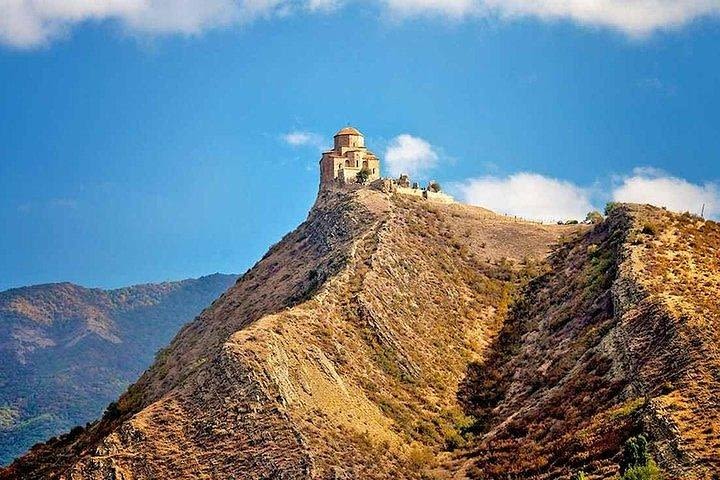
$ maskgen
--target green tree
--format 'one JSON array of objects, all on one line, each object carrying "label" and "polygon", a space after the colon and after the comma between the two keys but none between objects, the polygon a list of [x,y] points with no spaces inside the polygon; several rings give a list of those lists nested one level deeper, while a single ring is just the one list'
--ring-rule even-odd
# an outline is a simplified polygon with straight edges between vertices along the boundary
[{"label": "green tree", "polygon": [[600,212],[596,211],[592,211],[587,214],[585,221],[588,223],[593,224],[598,224],[602,222],[604,218],[602,214]]},{"label": "green tree", "polygon": [[629,439],[625,442],[623,454],[623,460],[621,464],[621,472],[624,473],[630,469],[637,467],[645,467],[650,459],[648,452],[648,443],[643,434]]},{"label": "green tree", "polygon": [[606,204],[605,210],[605,214],[606,216],[608,215],[615,209],[619,206],[619,203],[617,202],[610,202]]},{"label": "green tree", "polygon": [[356,175],[356,179],[358,183],[366,183],[371,173],[368,167],[363,167]]}]

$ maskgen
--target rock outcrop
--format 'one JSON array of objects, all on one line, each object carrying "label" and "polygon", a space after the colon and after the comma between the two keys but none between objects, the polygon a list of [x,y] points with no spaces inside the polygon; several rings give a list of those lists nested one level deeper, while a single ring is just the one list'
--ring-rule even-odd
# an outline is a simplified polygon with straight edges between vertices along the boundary
[{"label": "rock outcrop", "polygon": [[461,391],[466,408],[478,418],[478,442],[460,457],[467,459],[462,471],[473,478],[569,478],[582,470],[588,478],[613,478],[618,472],[625,440],[640,433],[649,438],[652,452],[668,479],[715,479],[720,471],[720,349],[720,301],[717,294],[720,290],[720,226],[691,215],[679,215],[648,206],[616,205],[607,220],[583,237],[559,248],[550,259],[551,271],[530,283],[514,306],[487,360],[473,365]]}]

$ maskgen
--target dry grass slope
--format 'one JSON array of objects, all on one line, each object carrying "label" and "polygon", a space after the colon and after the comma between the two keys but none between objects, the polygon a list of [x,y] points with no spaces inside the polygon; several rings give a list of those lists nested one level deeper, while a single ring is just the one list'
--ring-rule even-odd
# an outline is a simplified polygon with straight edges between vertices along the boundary
[{"label": "dry grass slope", "polygon": [[718,469],[718,297],[718,251],[720,236],[717,224],[641,206],[617,206],[607,220],[593,229],[583,226],[544,226],[514,221],[481,209],[458,205],[443,206],[363,188],[321,194],[306,222],[271,249],[261,261],[175,338],[149,371],[118,402],[100,422],[35,449],[2,473],[0,478],[129,479],[174,478],[217,478],[420,479],[424,478],[543,479],[569,478],[582,468],[593,479],[616,477],[624,440],[641,432],[649,437],[652,455],[670,478],[714,478]]},{"label": "dry grass slope", "polygon": [[420,478],[437,463],[437,453],[462,444],[464,427],[471,423],[456,399],[457,388],[470,362],[479,362],[499,329],[517,286],[542,270],[542,262],[558,238],[576,231],[578,227],[543,226],[513,221],[480,209],[458,205],[442,206],[361,189],[351,192],[327,192],[320,197],[305,223],[286,237],[233,287],[183,330],[159,356],[154,366],[123,396],[100,423],[35,449],[1,474],[2,478],[144,479],[157,478],[405,478]]},{"label": "dry grass slope", "polygon": [[479,418],[480,439],[456,463],[466,458],[463,471],[473,478],[568,478],[582,470],[591,478],[611,478],[617,474],[624,440],[642,432],[651,439],[651,451],[669,478],[716,479],[720,470],[718,404],[720,362],[718,355],[718,254],[720,239],[718,224],[688,215],[678,215],[648,206],[618,206],[606,221],[590,233],[558,250],[551,259],[552,271],[532,282],[512,309],[488,360],[472,367],[463,392],[466,406]]}]

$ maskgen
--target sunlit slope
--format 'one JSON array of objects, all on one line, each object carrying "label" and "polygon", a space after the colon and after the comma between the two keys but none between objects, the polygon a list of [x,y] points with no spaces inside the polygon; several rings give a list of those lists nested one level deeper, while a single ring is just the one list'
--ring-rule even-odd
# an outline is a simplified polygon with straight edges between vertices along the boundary
[{"label": "sunlit slope", "polygon": [[109,410],[102,422],[37,448],[4,472],[4,478],[389,478],[418,478],[435,465],[438,452],[465,443],[461,433],[471,420],[461,411],[456,392],[471,362],[480,362],[502,323],[516,287],[542,271],[541,263],[554,243],[579,231],[577,226],[544,226],[516,221],[476,208],[459,205],[440,206],[422,200],[391,196],[369,189],[323,193],[304,224],[280,241],[236,285],[187,326],[159,356],[154,366]]}]

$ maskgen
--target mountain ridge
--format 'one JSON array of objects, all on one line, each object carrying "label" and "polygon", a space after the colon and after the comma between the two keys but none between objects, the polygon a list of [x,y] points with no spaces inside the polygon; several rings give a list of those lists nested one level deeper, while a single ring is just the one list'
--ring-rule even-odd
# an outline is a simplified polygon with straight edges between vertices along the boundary
[{"label": "mountain ridge", "polygon": [[647,206],[614,205],[601,225],[537,225],[461,204],[440,205],[423,200],[359,187],[322,191],[307,220],[277,244],[229,290],[183,328],[140,379],[109,408],[102,420],[35,448],[0,473],[0,478],[144,479],[157,478],[441,478],[571,478],[583,470],[591,479],[614,478],[622,471],[624,441],[646,434],[650,453],[664,471],[678,478],[707,478],[717,464],[716,447],[720,445],[713,409],[717,401],[717,292],[720,288],[716,252],[720,244],[720,229],[716,223]]},{"label": "mountain ridge", "polygon": [[[497,327],[496,312],[504,309],[524,270],[536,268],[560,236],[577,232],[585,226],[545,226],[517,221],[477,208],[460,205],[435,205],[423,200],[385,194],[368,188],[322,192],[304,224],[277,243],[236,285],[181,331],[151,369],[117,401],[117,410],[85,431],[37,449],[9,468],[31,478],[71,475],[80,478],[100,478],[104,475],[149,478],[173,475],[185,478],[215,477],[256,478],[356,477],[387,478],[388,472],[410,478],[418,476],[432,448],[443,448],[447,437],[457,437],[456,423],[465,421],[453,394],[470,358],[479,358]],[[59,468],[42,462],[29,471],[24,465],[32,457],[67,466]],[[347,458],[344,465],[335,465],[335,458]]]}]

